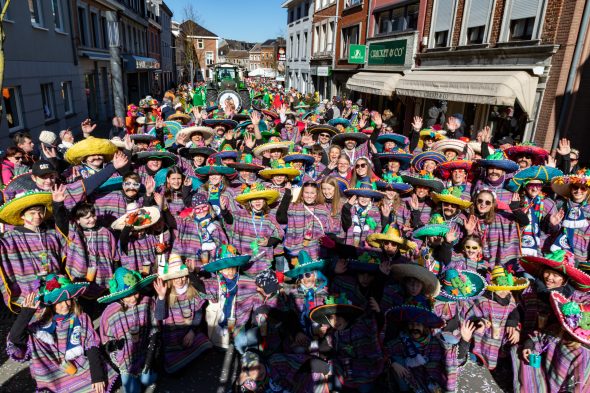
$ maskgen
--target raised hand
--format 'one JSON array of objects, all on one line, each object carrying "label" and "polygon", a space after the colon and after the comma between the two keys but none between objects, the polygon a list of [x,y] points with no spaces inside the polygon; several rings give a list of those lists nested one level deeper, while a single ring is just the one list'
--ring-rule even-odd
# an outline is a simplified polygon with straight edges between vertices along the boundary
[{"label": "raised hand", "polygon": [[419,200],[416,194],[412,194],[412,195],[408,203],[411,209],[414,210],[418,210],[420,206],[419,204]]},{"label": "raised hand", "polygon": [[52,198],[53,202],[60,203],[64,202],[64,201],[66,197],[66,186],[62,184],[58,186],[57,184],[53,186],[52,193]]},{"label": "raised hand", "polygon": [[551,155],[548,155],[548,156],[545,163],[547,165],[545,166],[556,168],[557,163],[556,162],[555,158]]},{"label": "raised hand", "polygon": [[129,134],[127,134],[123,139],[125,147],[125,150],[132,151],[135,145]]},{"label": "raised hand", "polygon": [[37,295],[35,292],[31,292],[24,297],[22,304],[21,303],[22,308],[27,308],[38,309],[40,304],[40,301],[35,299]]},{"label": "raised hand", "polygon": [[564,209],[560,209],[560,210],[550,215],[549,219],[552,226],[559,226],[563,220],[565,216],[565,212]]},{"label": "raised hand", "polygon": [[244,143],[248,148],[252,149],[255,145],[255,139],[253,135],[249,133],[246,133],[244,137]]},{"label": "raised hand", "polygon": [[475,324],[471,321],[467,320],[465,320],[460,323],[460,329],[461,337],[464,341],[468,342],[471,340],[473,333],[474,332],[476,328]]},{"label": "raised hand", "polygon": [[561,138],[563,139],[560,139],[558,144],[557,153],[563,156],[568,155],[571,153],[571,145],[569,140],[565,138]]},{"label": "raised hand", "polygon": [[236,132],[232,129],[229,130],[228,129],[224,135],[224,139],[230,141],[228,140],[232,140],[234,137],[235,133]]},{"label": "raised hand", "polygon": [[152,176],[148,176],[145,180],[144,184],[145,186],[146,191],[146,195],[152,195],[155,190],[155,181]]},{"label": "raised hand", "polygon": [[464,227],[468,235],[470,235],[474,233],[477,225],[477,219],[474,215],[470,215],[467,221],[464,222]]},{"label": "raised hand", "polygon": [[97,124],[92,125],[91,119],[85,119],[81,124],[81,128],[84,135],[87,136],[93,132],[96,129],[97,125]]},{"label": "raised hand", "polygon": [[457,230],[454,226],[452,226],[445,236],[446,242],[450,244],[451,243],[452,243],[458,239],[458,235]]},{"label": "raised hand", "polygon": [[250,113],[250,118],[252,122],[253,125],[259,125],[260,121],[261,121],[261,117],[258,111],[252,111],[251,115]]},{"label": "raised hand", "polygon": [[413,118],[413,122],[411,124],[413,128],[415,131],[419,131],[421,130],[423,125],[423,121],[422,117],[418,116],[414,116]]},{"label": "raised hand", "polygon": [[154,290],[156,291],[159,300],[164,300],[168,289],[166,284],[165,281],[160,278],[157,278],[153,283]]},{"label": "raised hand", "polygon": [[390,216],[391,212],[391,207],[389,203],[383,202],[380,207],[381,213],[383,216],[388,217]]},{"label": "raised hand", "polygon": [[373,112],[372,113],[372,119],[378,129],[379,128],[381,127],[383,123],[381,114],[379,112],[375,111]]},{"label": "raised hand", "polygon": [[314,144],[313,138],[311,134],[307,131],[303,133],[301,140],[301,144],[304,146],[309,146]]}]

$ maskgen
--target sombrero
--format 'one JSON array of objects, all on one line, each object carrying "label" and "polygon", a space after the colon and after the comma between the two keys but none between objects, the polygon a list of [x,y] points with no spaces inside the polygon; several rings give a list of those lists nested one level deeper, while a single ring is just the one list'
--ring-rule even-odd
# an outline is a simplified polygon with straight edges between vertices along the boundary
[{"label": "sombrero", "polygon": [[420,173],[422,174],[414,175],[402,175],[402,180],[406,183],[408,183],[414,187],[425,187],[430,189],[436,192],[440,192],[444,188],[444,184],[429,173],[425,172]]},{"label": "sombrero", "polygon": [[271,162],[271,167],[260,171],[258,173],[259,176],[265,179],[269,179],[276,175],[282,175],[286,176],[291,180],[297,177],[301,174],[299,170],[290,166],[290,164],[286,164],[283,160],[275,160]]},{"label": "sombrero", "polygon": [[491,292],[502,291],[514,291],[526,289],[529,285],[529,280],[523,277],[516,277],[511,273],[507,272],[502,266],[495,266],[491,273],[491,283],[487,285],[486,290]]},{"label": "sombrero", "polygon": [[269,142],[256,147],[252,150],[255,156],[259,157],[266,151],[277,149],[283,150],[284,154],[288,153],[290,149],[294,146],[292,141],[281,141],[279,142]]},{"label": "sombrero", "polygon": [[227,166],[235,169],[238,171],[253,171],[257,172],[265,168],[263,165],[253,163],[253,158],[251,154],[241,154],[240,161],[228,163]]},{"label": "sombrero", "polygon": [[328,123],[329,125],[334,127],[337,125],[342,125],[346,128],[350,127],[351,124],[349,120],[344,118],[335,118],[328,121]]},{"label": "sombrero", "polygon": [[551,187],[555,193],[563,197],[567,198],[571,198],[571,187],[573,184],[580,185],[584,185],[590,188],[590,170],[582,169],[575,174],[557,177],[553,179],[551,183]]},{"label": "sombrero", "polygon": [[284,156],[283,159],[286,163],[298,162],[299,161],[303,162],[304,166],[304,167],[308,167],[314,164],[315,160],[315,159],[312,155],[308,154],[307,153],[307,149],[303,149],[303,151],[301,152],[296,152],[290,153]]},{"label": "sombrero", "polygon": [[235,129],[238,124],[238,122],[234,120],[226,119],[206,119],[202,121],[202,125],[207,126],[212,128],[216,128],[218,126],[223,126],[226,130]]},{"label": "sombrero", "polygon": [[224,244],[217,248],[215,256],[215,260],[203,266],[203,270],[210,272],[215,272],[223,269],[230,268],[239,268],[250,263],[251,255],[238,255],[236,248],[233,246],[228,244]]},{"label": "sombrero", "polygon": [[264,115],[270,117],[274,119],[278,119],[279,117],[279,116],[275,111],[266,109],[260,109],[260,112]]},{"label": "sombrero", "polygon": [[162,161],[162,168],[167,168],[172,166],[176,164],[177,159],[176,155],[170,152],[163,150],[147,150],[149,151],[144,151],[134,154],[135,161],[143,163],[149,160],[158,160],[158,159]]},{"label": "sombrero", "polygon": [[119,267],[115,271],[112,279],[109,280],[109,285],[108,285],[110,294],[96,299],[100,303],[109,303],[132,295],[136,293],[153,282],[157,278],[157,274],[150,275],[144,278],[142,277],[140,273],[123,267]]},{"label": "sombrero", "polygon": [[284,273],[287,277],[291,278],[295,278],[305,273],[315,271],[320,271],[324,268],[326,261],[322,259],[312,260],[309,254],[305,250],[301,250],[298,255],[297,259],[298,261],[297,266],[290,270]]},{"label": "sombrero", "polygon": [[457,187],[450,187],[445,189],[444,189],[439,193],[433,192],[431,195],[432,200],[438,203],[446,202],[447,203],[459,206],[460,209],[465,209],[469,208],[473,202],[465,200],[461,198],[462,192],[461,188]]},{"label": "sombrero", "polygon": [[381,263],[381,259],[377,252],[371,250],[361,249],[357,249],[357,256],[353,258],[349,258],[347,261],[347,265],[348,271],[364,272],[375,272],[379,270],[379,266]]},{"label": "sombrero", "polygon": [[405,136],[400,134],[394,133],[388,133],[384,134],[381,134],[377,137],[375,145],[379,153],[383,153],[383,145],[388,141],[393,141],[399,149],[403,149],[409,145],[409,139]]},{"label": "sombrero", "polygon": [[312,134],[314,136],[316,136],[323,132],[329,133],[331,137],[340,133],[340,131],[334,127],[330,125],[322,124],[324,125],[317,125],[312,127],[308,129],[308,132]]},{"label": "sombrero", "polygon": [[310,311],[309,318],[314,322],[320,324],[328,324],[328,316],[336,314],[342,316],[348,319],[353,319],[363,314],[364,312],[363,308],[351,304],[346,297],[346,293],[340,293],[340,296],[329,296],[327,297],[324,305],[315,307]]},{"label": "sombrero", "polygon": [[380,160],[387,162],[393,160],[400,162],[400,170],[406,170],[409,168],[411,159],[412,159],[412,154],[408,153],[401,149],[395,149],[390,151],[376,154],[375,156]]},{"label": "sombrero", "polygon": [[485,168],[497,168],[503,170],[507,173],[515,172],[519,169],[519,165],[515,162],[506,158],[505,154],[501,150],[497,150],[484,159],[477,160],[478,165]]},{"label": "sombrero", "polygon": [[409,184],[405,183],[401,177],[401,176],[394,175],[390,173],[387,173],[383,175],[381,180],[376,181],[376,183],[378,190],[383,191],[392,190],[397,192],[400,194],[404,194],[412,191],[413,187]]},{"label": "sombrero", "polygon": [[572,301],[556,291],[552,291],[550,294],[551,298],[551,303],[553,310],[563,329],[567,331],[575,340],[584,344],[590,346],[590,303],[581,303],[574,301]]},{"label": "sombrero", "polygon": [[195,174],[200,178],[204,178],[208,176],[213,175],[231,176],[236,174],[236,170],[227,166],[221,164],[221,157],[219,157],[220,152],[216,154],[211,156],[207,160],[207,165],[200,167],[195,170]]},{"label": "sombrero", "polygon": [[305,102],[301,102],[295,106],[294,105],[294,109],[306,109],[310,107],[311,106],[304,103]]},{"label": "sombrero", "polygon": [[218,152],[214,149],[209,147],[192,147],[188,148],[182,148],[178,150],[178,154],[183,157],[187,158],[191,158],[197,155],[202,155],[206,157],[208,157]]},{"label": "sombrero", "polygon": [[178,112],[168,116],[167,120],[172,121],[177,121],[184,125],[188,124],[192,120],[191,116],[185,113],[182,113]]},{"label": "sombrero", "polygon": [[338,134],[332,137],[331,142],[338,145],[343,146],[345,141],[351,139],[356,141],[358,145],[359,145],[365,142],[369,139],[368,135],[361,132],[357,132],[356,129],[348,128],[343,132]]},{"label": "sombrero", "polygon": [[44,277],[40,277],[40,286],[38,298],[41,304],[46,307],[77,297],[84,293],[90,282],[72,282],[67,276],[54,274],[52,273]]},{"label": "sombrero", "polygon": [[525,271],[535,277],[541,278],[544,270],[548,268],[557,272],[572,280],[572,284],[579,290],[585,292],[590,291],[590,276],[575,267],[575,260],[573,255],[570,251],[562,250],[557,250],[542,257],[538,256],[522,256],[519,261]]},{"label": "sombrero", "polygon": [[436,172],[441,179],[446,180],[450,178],[452,174],[452,171],[459,169],[463,169],[468,173],[470,172],[474,162],[467,160],[460,159],[456,160],[446,161],[439,164],[436,169]]},{"label": "sombrero", "polygon": [[442,163],[446,161],[445,156],[441,153],[433,151],[425,151],[427,152],[422,152],[418,154],[413,157],[410,163],[415,170],[419,172],[423,170],[424,164],[426,161],[430,160],[434,161],[437,165]]},{"label": "sombrero", "polygon": [[542,165],[544,166],[532,166],[515,173],[506,186],[507,189],[513,192],[517,192],[521,187],[526,186],[530,182],[540,182],[547,185],[553,179],[564,175],[560,169]]},{"label": "sombrero", "polygon": [[111,144],[112,142],[117,148],[121,149],[126,147],[125,142],[124,140],[117,136],[114,137],[110,139]]},{"label": "sombrero", "polygon": [[446,131],[439,129],[430,128],[428,129],[422,129],[420,132],[419,136],[419,140],[417,146],[418,150],[423,148],[424,140],[427,138],[431,138],[437,141],[441,140],[446,138],[445,133],[446,135]]},{"label": "sombrero", "polygon": [[[164,144],[166,148],[172,147],[176,141],[176,137],[178,133],[182,128],[182,124],[180,122],[169,120],[164,122],[163,134],[164,132]],[[156,129],[154,128],[149,131],[149,134],[156,136]]]},{"label": "sombrero", "polygon": [[225,142],[223,143],[219,151],[210,156],[212,160],[213,159],[217,161],[217,160],[230,159],[237,160],[239,154],[237,150],[236,150],[229,144],[225,144]]},{"label": "sombrero", "polygon": [[469,160],[473,159],[474,153],[467,143],[461,140],[457,139],[445,139],[436,142],[432,145],[431,150],[441,153],[444,155],[445,151],[449,150],[453,151],[457,153],[458,158],[462,159]]},{"label": "sombrero", "polygon": [[10,225],[17,226],[24,225],[24,221],[21,217],[23,211],[35,206],[45,206],[48,216],[51,216],[52,212],[52,193],[42,191],[30,190],[17,195],[12,199],[0,206],[0,221]]},{"label": "sombrero", "polygon": [[376,183],[372,183],[362,182],[358,181],[354,188],[349,188],[343,192],[348,197],[354,196],[361,197],[366,197],[378,200],[382,199],[386,195],[382,192],[378,191]]},{"label": "sombrero", "polygon": [[464,270],[449,269],[445,273],[444,278],[441,279],[442,285],[440,295],[435,299],[445,302],[465,300],[479,297],[484,292],[486,285],[486,281],[482,276],[475,272]]},{"label": "sombrero", "polygon": [[129,216],[136,213],[137,217],[131,227],[136,231],[147,228],[158,222],[161,214],[159,209],[155,206],[145,207],[139,207],[138,204],[133,202],[127,205],[125,214],[117,219],[111,224],[111,228],[115,230],[122,230],[125,226]]},{"label": "sombrero", "polygon": [[149,133],[145,134],[141,133],[142,134],[136,134],[130,135],[130,139],[135,142],[144,142],[149,144],[150,143],[155,140],[157,140],[157,136],[154,134]]},{"label": "sombrero", "polygon": [[445,236],[451,228],[444,222],[444,220],[440,214],[433,214],[430,219],[429,223],[413,231],[413,237],[415,238],[422,239],[426,237],[433,236]]},{"label": "sombrero", "polygon": [[206,145],[214,138],[215,132],[212,127],[202,126],[193,126],[189,127],[186,127],[182,129],[177,133],[176,138],[176,142],[180,135],[187,136],[189,140],[193,135],[198,133],[202,134],[202,135]]},{"label": "sombrero", "polygon": [[524,143],[522,144],[516,145],[508,148],[504,150],[507,157],[512,160],[515,161],[517,157],[521,154],[527,154],[532,156],[532,165],[544,165],[546,160],[549,155],[548,151],[531,143]]},{"label": "sombrero", "polygon": [[399,283],[403,282],[405,278],[411,277],[416,279],[423,283],[423,289],[424,295],[431,297],[436,297],[440,292],[440,283],[436,275],[427,269],[427,268],[414,263],[403,263],[401,264],[395,264],[391,266],[391,276],[396,278]]},{"label": "sombrero", "polygon": [[73,165],[77,165],[81,163],[85,157],[92,155],[101,155],[105,156],[105,161],[110,161],[118,150],[117,146],[107,139],[97,138],[91,136],[81,141],[76,143],[66,151],[64,158],[67,162]]},{"label": "sombrero", "polygon": [[[232,120],[236,121],[239,123],[244,122],[250,119],[249,115],[246,113],[237,113],[232,116]],[[239,127],[239,124],[238,125]]]},{"label": "sombrero", "polygon": [[279,190],[265,188],[261,183],[255,183],[250,186],[245,188],[240,195],[235,197],[236,202],[243,204],[247,204],[249,201],[257,199],[264,199],[267,203],[269,205],[275,202],[280,196]]},{"label": "sombrero", "polygon": [[443,319],[438,316],[433,312],[421,306],[408,304],[405,304],[400,306],[394,307],[387,311],[385,317],[387,321],[393,325],[397,325],[401,322],[414,322],[419,323],[429,328],[441,328],[444,324]]},{"label": "sombrero", "polygon": [[189,272],[187,267],[182,261],[182,257],[177,254],[171,253],[168,258],[164,265],[158,267],[158,276],[163,280],[171,280],[177,278],[188,276]]},{"label": "sombrero", "polygon": [[402,237],[399,230],[393,226],[387,225],[384,229],[382,233],[374,233],[367,236],[367,243],[371,246],[377,248],[381,247],[382,242],[386,241],[390,241],[398,244],[399,248],[402,250],[412,250],[416,248],[416,243]]},{"label": "sombrero", "polygon": [[[238,124],[236,128],[236,131],[245,132],[246,127],[252,125],[252,121],[250,120],[245,120]],[[268,135],[268,129],[266,123],[262,121],[260,121],[259,126],[259,130],[261,134],[266,131]]]}]

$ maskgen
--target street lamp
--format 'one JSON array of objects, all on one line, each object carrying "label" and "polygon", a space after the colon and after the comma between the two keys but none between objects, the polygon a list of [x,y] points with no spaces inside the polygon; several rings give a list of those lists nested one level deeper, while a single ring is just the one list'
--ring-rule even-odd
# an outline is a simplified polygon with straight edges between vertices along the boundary
[{"label": "street lamp", "polygon": [[119,23],[117,13],[113,11],[106,11],[107,27],[107,32],[110,56],[112,82],[115,116],[125,118],[123,80],[120,50],[120,44]]}]

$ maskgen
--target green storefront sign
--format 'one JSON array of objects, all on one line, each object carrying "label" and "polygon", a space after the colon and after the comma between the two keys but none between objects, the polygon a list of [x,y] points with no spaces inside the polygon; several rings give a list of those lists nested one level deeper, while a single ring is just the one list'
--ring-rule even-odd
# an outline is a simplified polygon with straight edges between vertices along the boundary
[{"label": "green storefront sign", "polygon": [[386,41],[387,42],[372,43],[369,45],[368,64],[371,65],[402,65],[405,63],[407,40],[403,39],[404,40]]},{"label": "green storefront sign", "polygon": [[348,63],[353,64],[363,64],[365,63],[366,55],[366,46],[364,45],[353,44],[349,46]]}]

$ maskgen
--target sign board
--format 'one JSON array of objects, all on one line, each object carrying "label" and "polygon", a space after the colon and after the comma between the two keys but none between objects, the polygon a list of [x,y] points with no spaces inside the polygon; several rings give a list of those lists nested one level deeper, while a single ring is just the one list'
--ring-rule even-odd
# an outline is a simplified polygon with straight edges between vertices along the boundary
[{"label": "sign board", "polygon": [[284,47],[279,47],[277,52],[277,60],[280,62],[285,62],[286,60],[286,48]]},{"label": "sign board", "polygon": [[159,64],[156,60],[152,60],[143,58],[141,59],[136,59],[136,64],[135,68],[138,69],[156,69],[161,68]]},{"label": "sign board", "polygon": [[317,76],[330,76],[330,71],[331,71],[329,66],[319,66],[321,67],[317,67]]},{"label": "sign board", "polygon": [[365,63],[366,55],[366,46],[364,45],[355,44],[351,44],[349,48],[348,61],[349,64],[363,64]]},{"label": "sign board", "polygon": [[403,65],[405,62],[407,42],[407,39],[400,40],[388,41],[376,43],[371,43],[369,46],[368,65]]}]

